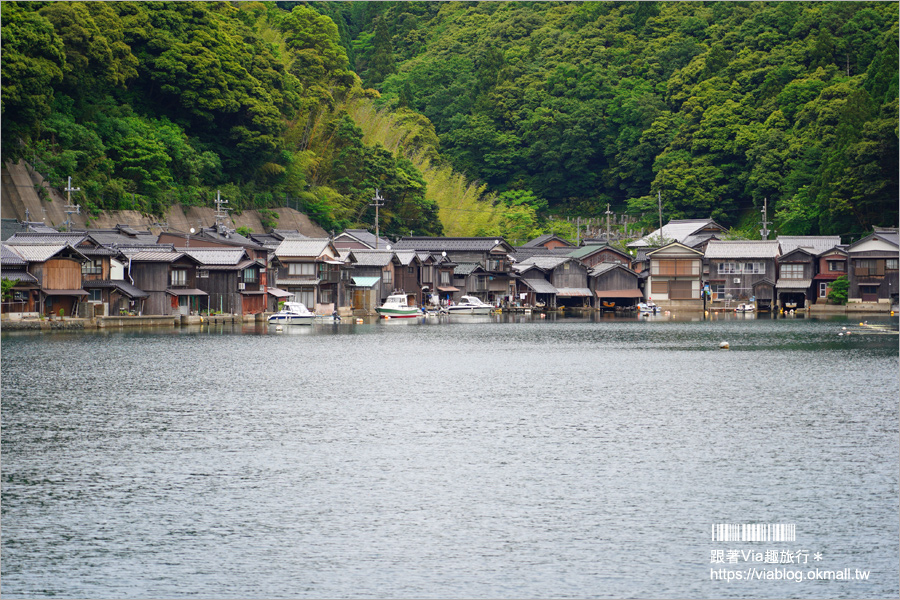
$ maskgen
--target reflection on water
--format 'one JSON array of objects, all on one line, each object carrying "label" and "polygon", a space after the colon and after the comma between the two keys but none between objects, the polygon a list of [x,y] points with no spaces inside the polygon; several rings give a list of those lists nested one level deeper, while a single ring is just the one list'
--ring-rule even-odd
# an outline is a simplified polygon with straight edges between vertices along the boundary
[{"label": "reflection on water", "polygon": [[[179,330],[2,336],[2,593],[4,597],[750,597],[896,597],[898,593],[898,351],[896,334],[868,331],[853,320],[770,319],[728,314],[705,320],[665,316],[623,318],[594,314],[579,317],[520,315],[430,318],[274,328],[264,325],[221,325]],[[711,550],[783,549],[752,543],[725,545],[709,541],[713,523],[791,523],[797,525],[796,549],[823,553],[823,560],[810,568],[869,569],[869,581],[721,582],[710,579]]]}]

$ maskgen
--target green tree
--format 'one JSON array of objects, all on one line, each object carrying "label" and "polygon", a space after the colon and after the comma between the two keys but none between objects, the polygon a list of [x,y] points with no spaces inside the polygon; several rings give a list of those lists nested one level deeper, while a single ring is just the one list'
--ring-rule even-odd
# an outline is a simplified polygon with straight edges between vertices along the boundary
[{"label": "green tree", "polygon": [[835,304],[844,305],[848,302],[849,281],[846,276],[842,276],[833,281],[828,296],[828,300]]}]

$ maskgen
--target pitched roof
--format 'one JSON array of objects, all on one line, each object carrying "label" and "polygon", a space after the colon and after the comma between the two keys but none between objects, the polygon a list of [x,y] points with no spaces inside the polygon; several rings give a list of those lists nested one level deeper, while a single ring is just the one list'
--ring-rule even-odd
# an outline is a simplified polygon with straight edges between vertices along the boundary
[{"label": "pitched roof", "polygon": [[29,283],[37,283],[37,279],[29,273],[23,270],[18,269],[8,270],[4,268],[0,277],[13,281],[19,281]]},{"label": "pitched roof", "polygon": [[419,251],[439,252],[444,251],[469,251],[488,252],[500,245],[504,246],[507,252],[511,252],[512,248],[502,237],[435,237],[413,236],[402,238],[392,245],[394,250],[405,249],[413,249]]},{"label": "pitched roof", "polygon": [[898,238],[898,229],[894,228],[888,228],[874,227],[872,233],[849,246],[851,250],[865,241],[871,239],[879,239],[895,246],[900,246],[900,238]]},{"label": "pitched roof", "polygon": [[529,241],[522,245],[523,248],[529,248],[541,246],[547,242],[553,240],[561,242],[568,247],[574,247],[574,244],[554,234],[545,234]]},{"label": "pitched roof", "polygon": [[630,260],[632,256],[620,249],[606,244],[591,244],[583,246],[571,251],[566,255],[578,259],[582,259],[595,253],[605,250],[612,251],[625,257]]},{"label": "pitched roof", "polygon": [[534,265],[547,270],[551,270],[566,262],[576,260],[568,256],[542,256],[534,256],[519,263],[519,265]]},{"label": "pitched roof", "polygon": [[798,248],[804,248],[813,253],[819,253],[832,248],[841,244],[841,240],[840,236],[777,236],[775,240],[779,242],[782,255],[786,254]]},{"label": "pitched roof", "polygon": [[[364,229],[348,229],[336,236],[335,240],[345,235],[353,238],[369,247],[374,249],[376,245],[376,235]],[[391,241],[379,236],[377,239],[378,243],[378,249],[384,249],[393,243]]]},{"label": "pitched roof", "polygon": [[275,250],[275,255],[280,258],[300,257],[309,258],[317,258],[323,255],[331,244],[331,241],[327,238],[308,238],[304,239],[285,239]]},{"label": "pitched roof", "polygon": [[534,279],[523,278],[518,280],[531,288],[535,293],[550,294],[556,294],[558,289],[548,281],[540,278]]},{"label": "pitched roof", "polygon": [[246,252],[243,248],[225,249],[212,249],[202,248],[200,249],[184,249],[183,252],[195,259],[203,265],[237,265],[246,257]]},{"label": "pitched roof", "polygon": [[637,276],[637,273],[625,265],[617,263],[600,263],[589,270],[588,275],[590,277],[597,277],[615,269],[622,269],[631,274]]},{"label": "pitched roof", "polygon": [[725,231],[725,228],[718,224],[713,219],[685,219],[683,220],[672,220],[660,229],[654,231],[640,239],[628,244],[628,247],[635,247],[648,246],[652,243],[647,238],[659,238],[661,233],[662,239],[669,239],[683,244],[688,237],[698,235],[703,229],[710,229],[718,231]]},{"label": "pitched roof", "polygon": [[712,240],[706,248],[705,257],[709,259],[741,259],[756,258],[765,259],[769,258],[774,259],[778,257],[779,253],[779,242],[774,240],[750,241],[726,241]]},{"label": "pitched roof", "polygon": [[55,256],[64,250],[68,249],[85,258],[78,250],[69,244],[65,243],[47,244],[24,244],[22,245],[10,243],[6,245],[28,262],[44,262]]},{"label": "pitched roof", "polygon": [[508,254],[511,259],[517,262],[522,262],[534,256],[568,256],[572,251],[572,247],[550,248],[546,248],[542,246],[530,248],[520,247],[515,247],[514,251]]},{"label": "pitched roof", "polygon": [[144,298],[149,297],[149,294],[130,283],[122,280],[85,280],[81,286],[86,289],[117,289],[131,298]]},{"label": "pitched roof", "polygon": [[7,240],[7,243],[21,245],[40,245],[67,244],[76,245],[82,241],[87,237],[85,233],[79,232],[59,232],[54,230],[53,232],[40,233],[28,231],[29,232],[17,232]]},{"label": "pitched roof", "polygon": [[459,276],[466,276],[470,274],[479,269],[484,270],[479,263],[460,263],[455,267],[454,271],[454,275]]},{"label": "pitched roof", "polygon": [[415,261],[418,257],[416,251],[412,250],[401,250],[394,253],[402,266],[408,266]]},{"label": "pitched roof", "polygon": [[0,262],[4,267],[11,266],[25,266],[28,264],[26,260],[12,248],[3,243],[0,253]]},{"label": "pitched roof", "polygon": [[186,255],[182,252],[169,251],[159,250],[149,250],[145,251],[141,251],[130,255],[131,262],[166,262],[171,263]]},{"label": "pitched roof", "polygon": [[360,266],[383,267],[389,265],[393,259],[394,252],[386,250],[374,250],[353,249],[350,253],[356,264]]}]

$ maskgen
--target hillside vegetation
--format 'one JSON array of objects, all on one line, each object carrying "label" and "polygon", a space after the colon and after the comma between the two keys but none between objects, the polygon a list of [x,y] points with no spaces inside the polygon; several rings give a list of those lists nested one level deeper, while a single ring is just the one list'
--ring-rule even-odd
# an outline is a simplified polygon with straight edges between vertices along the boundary
[{"label": "hillside vegetation", "polygon": [[336,21],[353,65],[366,85],[379,88],[385,106],[413,108],[431,120],[452,166],[499,193],[520,192],[539,209],[562,210],[572,214],[599,215],[608,203],[655,217],[657,193],[661,194],[666,217],[712,217],[734,227],[750,212],[757,214],[765,197],[775,210],[776,230],[794,234],[852,234],[897,222],[898,25],[896,4],[883,2],[590,2],[582,3],[522,2],[448,3],[311,3]]},{"label": "hillside vegetation", "polygon": [[779,233],[856,235],[875,225],[896,225],[898,189],[898,29],[896,3],[873,2],[584,2],[263,2],[3,2],[2,10],[2,159],[26,159],[61,188],[69,175],[82,190],[75,199],[93,213],[118,209],[160,214],[173,204],[209,206],[218,189],[236,211],[291,206],[303,211],[327,230],[374,225],[373,197],[377,188],[387,202],[380,212],[381,230],[388,236],[441,234],[502,235],[517,241],[563,226],[546,220],[553,215],[598,217],[607,207],[655,222],[657,193],[662,195],[664,218],[710,217],[750,235],[765,198]]}]

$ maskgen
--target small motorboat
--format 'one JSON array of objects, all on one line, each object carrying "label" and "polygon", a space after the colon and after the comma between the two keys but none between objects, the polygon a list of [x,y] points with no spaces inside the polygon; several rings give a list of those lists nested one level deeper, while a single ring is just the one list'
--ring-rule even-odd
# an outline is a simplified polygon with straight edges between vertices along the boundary
[{"label": "small motorboat", "polygon": [[462,296],[459,303],[447,308],[450,315],[487,315],[492,312],[493,306],[484,302],[475,296]]},{"label": "small motorboat", "polygon": [[268,317],[268,324],[285,325],[311,325],[317,316],[308,309],[303,303],[297,302],[285,302],[280,311]]},{"label": "small motorboat", "polygon": [[422,313],[418,307],[409,305],[407,295],[401,291],[390,295],[381,306],[375,309],[378,314],[383,317],[398,318],[412,318],[422,316]]},{"label": "small motorboat", "polygon": [[737,313],[754,312],[756,308],[751,304],[740,304],[733,310]]},{"label": "small motorboat", "polygon": [[639,312],[645,314],[657,314],[659,311],[659,306],[652,302],[642,302],[637,305]]}]

